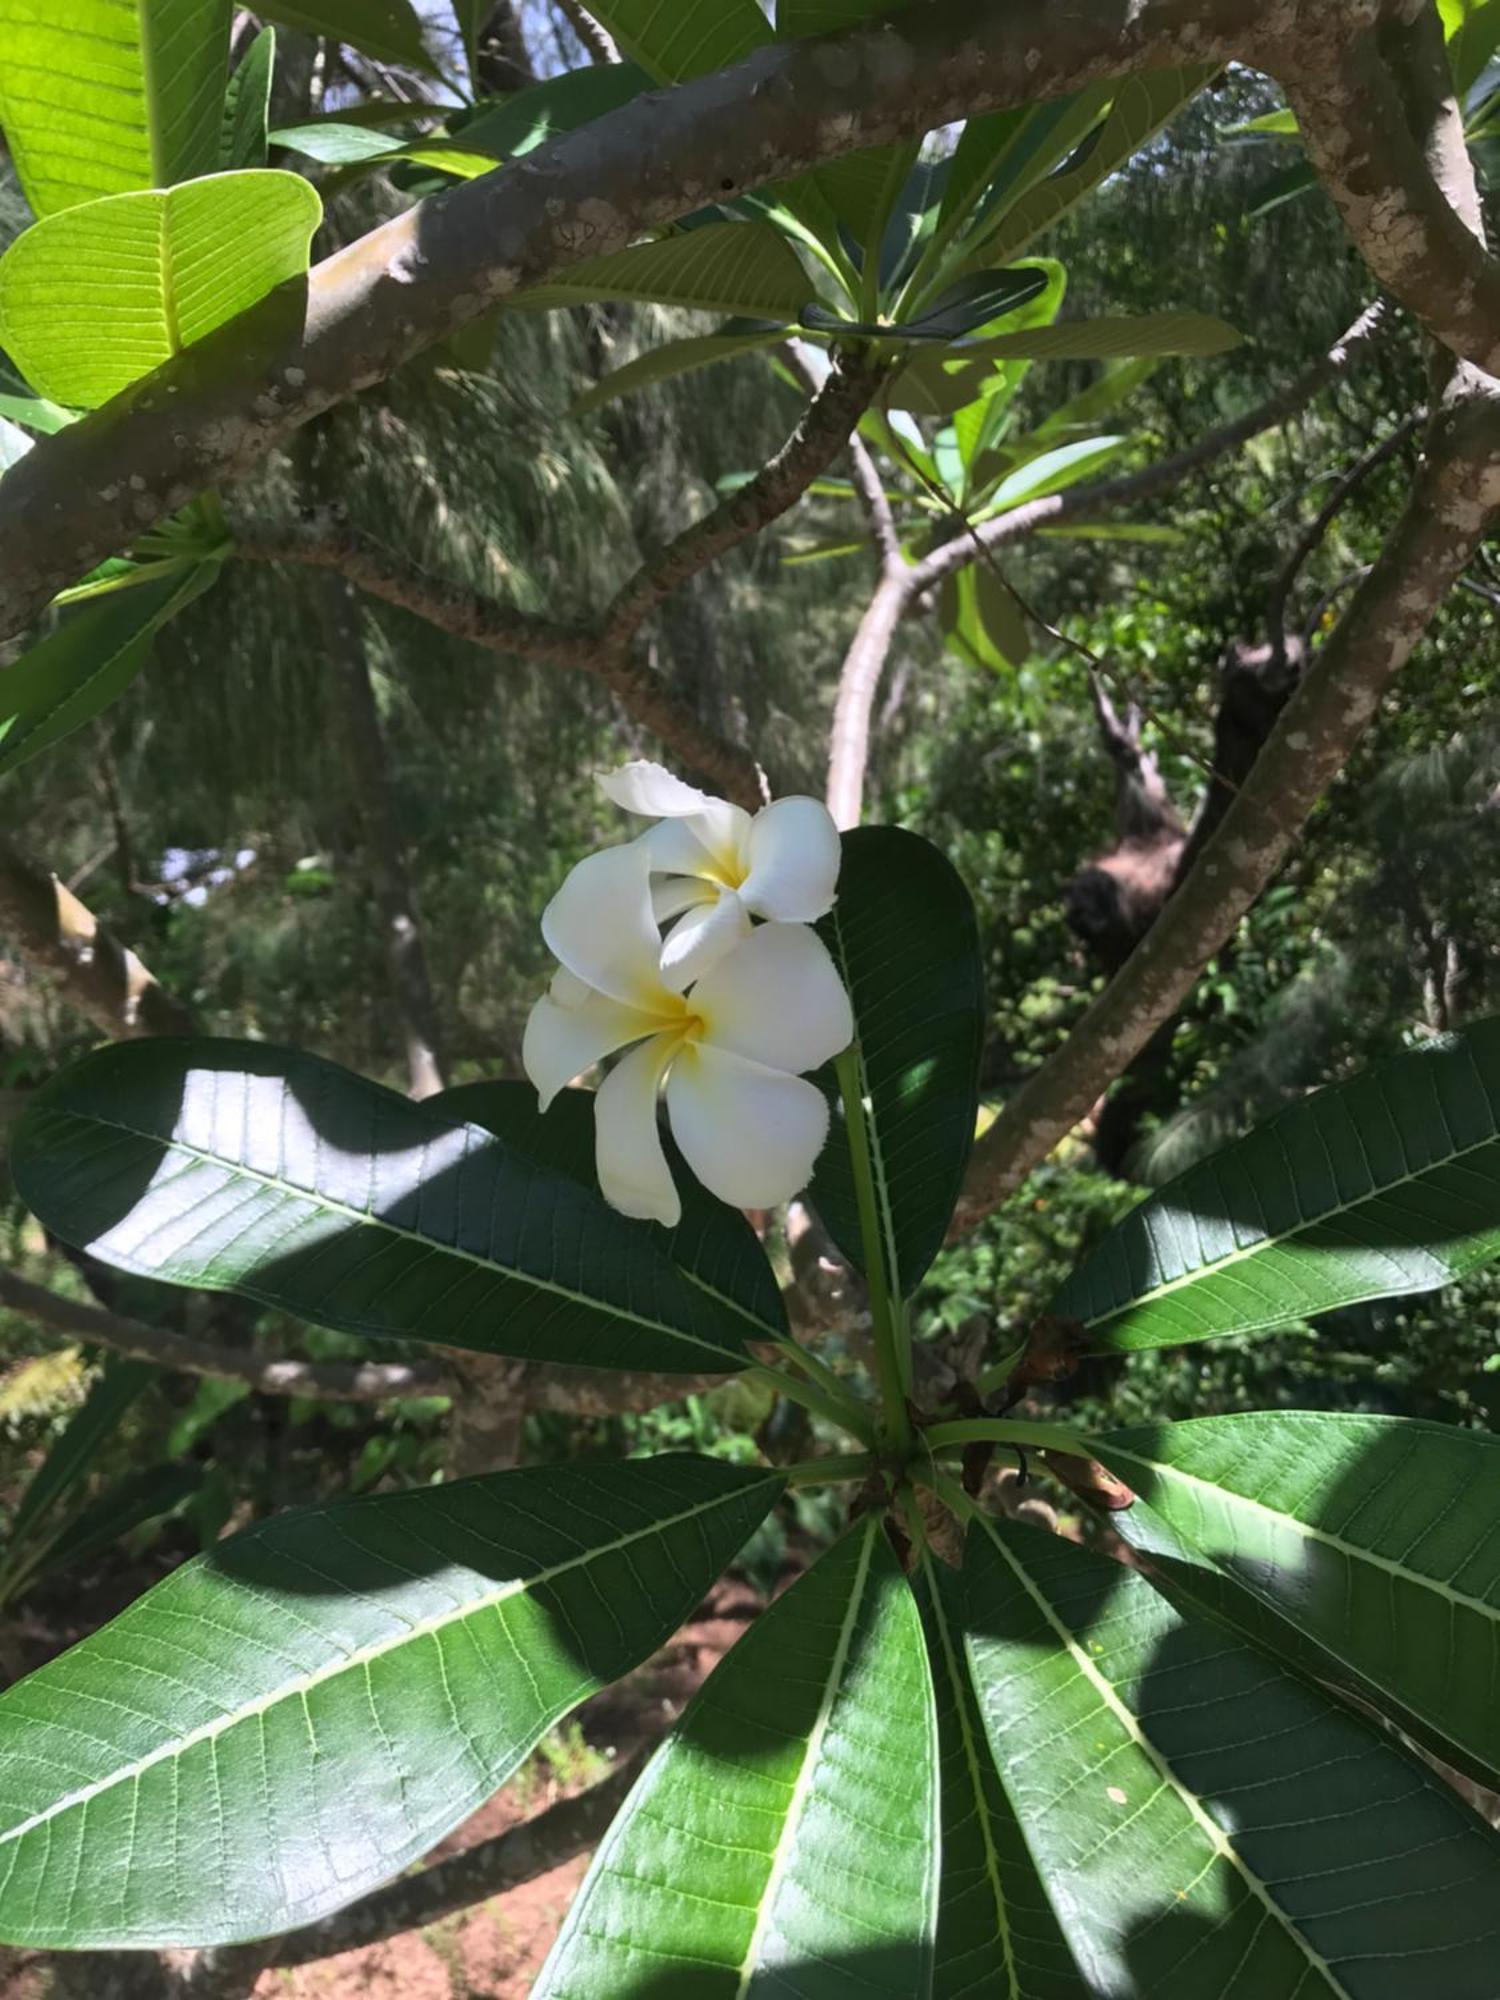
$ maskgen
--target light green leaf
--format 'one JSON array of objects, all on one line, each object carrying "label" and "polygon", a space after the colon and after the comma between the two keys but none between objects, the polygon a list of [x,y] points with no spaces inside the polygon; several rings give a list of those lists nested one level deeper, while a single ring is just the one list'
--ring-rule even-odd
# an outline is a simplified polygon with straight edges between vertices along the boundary
[{"label": "light green leaf", "polygon": [[1425,1291],[1447,1284],[1500,1254],[1500,1028],[1499,1017],[1423,1045],[1305,1099],[1170,1183],[1111,1230],[1057,1295],[1054,1310],[1089,1327],[1095,1349],[1136,1349],[1285,1325],[1367,1299]]},{"label": "light green leaf", "polygon": [[1091,2000],[995,1770],[964,1654],[964,1596],[961,1578],[928,1555],[923,1561],[918,1588],[935,1696],[939,1748],[942,1864],[932,2000]]},{"label": "light green leaf", "polygon": [[515,295],[511,308],[550,308],[605,299],[645,301],[787,321],[795,320],[801,307],[814,297],[814,287],[785,237],[769,224],[758,222],[714,223],[573,265],[560,280]]},{"label": "light green leaf", "polygon": [[491,1795],[558,1717],[650,1655],[685,1617],[778,1495],[777,1475],[687,1456],[530,1469],[290,1513],[235,1537],[178,1569],[97,1634],[0,1695],[0,1937],[41,1948],[207,1944],[251,1938],[314,1919],[400,1872]]},{"label": "light green leaf", "polygon": [[774,343],[785,337],[783,329],[774,327],[737,334],[720,333],[677,340],[649,350],[604,377],[575,401],[571,413],[576,417],[640,389],[712,366],[716,363]]},{"label": "light green leaf", "polygon": [[16,1188],[48,1228],[115,1267],[171,1283],[231,1291],[347,1332],[414,1339],[556,1362],[680,1373],[744,1367],[747,1321],[670,1259],[665,1233],[626,1220],[564,1173],[539,1167],[517,1147],[315,1057],[262,1044],[206,1041],[135,1041],[98,1050],[63,1072],[33,1097],[11,1140]]},{"label": "light green leaf", "polygon": [[1463,99],[1500,46],[1500,0],[1437,0],[1447,43],[1449,62],[1458,96]]},{"label": "light green leaf", "polygon": [[1182,531],[1162,524],[1090,523],[1085,522],[1038,528],[1037,535],[1047,538],[1129,542],[1170,546],[1183,545],[1187,538]]},{"label": "light green leaf", "polygon": [[[699,1286],[744,1320],[747,1337],[773,1340],[788,1333],[785,1304],[769,1259],[744,1214],[713,1197],[686,1168],[669,1133],[662,1138],[679,1191],[683,1214],[674,1229],[652,1232],[667,1257]],[[560,1172],[597,1197],[594,1142],[594,1093],[574,1088],[560,1092],[545,1115],[538,1110],[535,1088],[515,1080],[458,1085],[426,1101],[431,1110],[489,1131],[520,1155],[546,1170]]]},{"label": "light green leaf", "polygon": [[974,206],[980,209],[980,221],[972,240],[976,243],[989,234],[1028,190],[1065,160],[1105,116],[1110,100],[1110,85],[1100,83],[1060,99],[980,115],[966,121],[957,143],[942,206],[941,226],[944,237],[952,233]]},{"label": "light green leaf", "polygon": [[1089,386],[1053,409],[1037,426],[1036,436],[1045,437],[1080,426],[1090,429],[1114,413],[1159,367],[1159,357],[1148,357],[1109,364]]},{"label": "light green leaf", "polygon": [[1421,1763],[1216,1623],[1174,1610],[1139,1574],[1057,1536],[990,1519],[971,1528],[965,1556],[969,1662],[992,1753],[1038,1870],[1093,1990],[1120,2000],[1398,2000],[1417,1993],[1485,1993],[1500,1950],[1495,1890],[1500,1839]]},{"label": "light green leaf", "polygon": [[1090,1447],[1140,1498],[1111,1521],[1137,1549],[1207,1564],[1229,1581],[1227,1591],[1209,1594],[1219,1613],[1274,1648],[1282,1620],[1322,1652],[1316,1670],[1353,1685],[1385,1714],[1397,1710],[1402,1726],[1480,1782],[1500,1790],[1500,1710],[1494,1681],[1500,1656],[1500,1534],[1494,1501],[1500,1493],[1500,1437],[1412,1419],[1348,1413],[1263,1412],[1204,1419],[1112,1433]]},{"label": "light green leaf", "polygon": [[210,171],[217,165],[232,12],[231,0],[67,0],[62,6],[43,0],[0,0],[0,117],[23,188],[37,217],[44,217],[96,198],[136,189],[165,187]]},{"label": "light green leaf", "polygon": [[996,227],[975,230],[969,264],[1010,262],[1144,145],[1217,73],[1218,65],[1196,65],[1190,68],[1149,70],[1127,77],[1119,86],[1101,132],[1074,164],[1034,185],[1018,201],[1001,209]]},{"label": "light green leaf", "polygon": [[301,153],[322,164],[341,165],[394,156],[405,156],[406,148],[402,141],[372,127],[329,120],[277,128],[267,135],[271,144]]},{"label": "light green leaf", "polygon": [[1119,456],[1130,440],[1121,436],[1105,436],[1076,441],[1031,458],[1001,481],[991,497],[986,511],[988,517],[1069,487]]},{"label": "light green leaf", "polygon": [[[976,400],[998,398],[1002,409],[1011,402],[1030,369],[1028,360],[994,358],[973,342],[967,348],[947,349],[932,347],[918,350],[897,377],[888,395],[892,406],[920,415],[953,415]],[[1066,269],[1054,259],[1035,258],[1026,262],[1046,271],[1049,281],[1040,293],[1002,320],[1005,331],[1017,337],[1052,325],[1066,294]]]},{"label": "light green leaf", "polygon": [[282,282],[305,272],[322,205],[306,180],[281,172],[241,172],[209,176],[166,191],[115,195],[48,218],[24,232],[0,259],[0,339],[37,391],[64,404],[96,407],[260,300]]},{"label": "light green leaf", "polygon": [[1247,135],[1296,136],[1299,130],[1296,114],[1287,107],[1221,128],[1221,136],[1226,138]]},{"label": "light green leaf", "polygon": [[[897,827],[868,827],[845,833],[837,904],[820,928],[842,972],[852,1001],[864,1081],[886,1260],[894,1294],[910,1297],[942,1243],[965,1170],[975,1125],[979,1059],[984,1027],[983,977],[974,904],[958,874],[940,851],[919,836]],[[863,1248],[843,1118],[835,1117],[811,1184],[810,1197],[846,1257],[862,1270]]]},{"label": "light green leaf", "polygon": [[218,164],[225,171],[265,168],[267,159],[270,94],[274,77],[276,54],[276,29],[267,26],[259,31],[228,83],[225,95]]},{"label": "light green leaf", "polygon": [[762,1615],[715,1670],[641,1778],[603,1842],[531,1999],[570,2000],[661,1991],[714,2000],[777,1992],[818,2000],[861,1994],[908,2000],[929,1992],[938,1864],[936,1744],[932,1694],[917,1608],[876,1518],[867,1516]]},{"label": "light green leaf", "polygon": [[587,11],[611,34],[623,55],[638,63],[659,83],[672,83],[732,65],[773,39],[771,29],[755,0],[674,0],[667,6],[660,0],[587,0]]},{"label": "light green leaf", "polygon": [[435,76],[438,72],[424,44],[421,20],[410,0],[259,0],[255,11],[267,20],[311,35],[322,36],[382,61]]},{"label": "light green leaf", "polygon": [[1002,673],[1024,664],[1033,650],[1029,623],[1014,594],[988,560],[980,557],[945,579],[940,594],[940,617],[950,649],[968,664]]},{"label": "light green leaf", "polygon": [[45,399],[14,395],[0,392],[0,414],[36,433],[50,435],[76,420],[75,413]]},{"label": "light green leaf", "polygon": [[118,697],[147,663],[156,631],[218,579],[218,563],[173,562],[165,563],[147,579],[68,614],[56,630],[0,672],[0,773],[5,775],[83,725]]}]

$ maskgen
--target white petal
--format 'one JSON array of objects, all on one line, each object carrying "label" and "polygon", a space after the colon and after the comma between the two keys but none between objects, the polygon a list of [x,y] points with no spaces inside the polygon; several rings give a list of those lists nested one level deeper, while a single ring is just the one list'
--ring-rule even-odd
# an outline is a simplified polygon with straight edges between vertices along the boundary
[{"label": "white petal", "polygon": [[580,1003],[561,1005],[549,995],[538,1000],[529,1015],[523,1039],[522,1064],[529,1079],[537,1088],[543,1112],[558,1092],[608,1053],[658,1031],[658,1024],[652,1017],[623,1006],[604,995],[590,992]]},{"label": "white petal", "polygon": [[853,1038],[853,1020],[848,996],[826,947],[812,930],[801,924],[763,924],[716,965],[693,990],[690,1006],[703,1022],[702,1041],[778,1070],[797,1073],[815,1069],[845,1048]]},{"label": "white petal", "polygon": [[660,939],[651,906],[648,855],[634,842],[589,855],[575,866],[542,914],[542,932],[548,946],[565,968],[591,987],[631,1006],[651,1008],[662,996],[659,968]]},{"label": "white petal", "polygon": [[607,773],[595,773],[595,782],[607,798],[625,810],[644,817],[669,818],[697,814],[723,803],[687,784],[658,764],[645,760],[633,760]]},{"label": "white petal", "polygon": [[657,1117],[657,1097],[662,1076],[679,1045],[670,1036],[658,1036],[627,1055],[605,1078],[595,1096],[596,1167],[601,1191],[610,1204],[628,1216],[674,1226],[681,1217],[680,1199],[664,1154]]},{"label": "white petal", "polygon": [[749,873],[740,890],[750,908],[759,916],[782,922],[813,922],[833,908],[841,858],[840,836],[832,816],[817,799],[792,795],[774,802],[754,817],[748,836]]},{"label": "white petal", "polygon": [[807,1182],[828,1130],[829,1109],[821,1091],[809,1081],[772,1070],[717,1048],[688,1044],[673,1064],[666,1091],[673,1135],[694,1175],[720,1199],[736,1207],[772,1207],[793,1197]]},{"label": "white petal", "polygon": [[714,884],[693,876],[674,875],[652,882],[651,897],[653,918],[662,925],[697,905],[716,903],[720,892]]},{"label": "white petal", "polygon": [[561,1007],[576,1007],[582,1005],[596,990],[564,966],[559,966],[554,973],[549,988],[549,997]]},{"label": "white petal", "polygon": [[690,911],[675,924],[664,941],[661,956],[661,974],[664,984],[673,991],[684,992],[732,951],[751,931],[751,919],[739,896],[732,890],[724,890],[708,903]]}]

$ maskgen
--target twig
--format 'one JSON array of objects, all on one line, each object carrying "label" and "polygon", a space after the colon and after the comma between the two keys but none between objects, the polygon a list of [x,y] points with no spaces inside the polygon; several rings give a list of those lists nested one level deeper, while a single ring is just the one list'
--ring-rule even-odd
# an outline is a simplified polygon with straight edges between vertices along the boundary
[{"label": "twig", "polygon": [[558,0],[559,7],[589,58],[594,63],[603,65],[616,64],[622,59],[612,37],[586,10],[577,0]]},{"label": "twig", "polygon": [[1468,371],[1456,382],[1427,432],[1427,457],[1398,528],[1290,702],[1224,819],[1150,931],[1059,1050],[1017,1090],[975,1149],[955,1228],[969,1228],[996,1206],[1077,1122],[1181,1003],[1199,974],[1279,868],[1315,803],[1345,763],[1438,605],[1470,559],[1500,504],[1500,386]]}]

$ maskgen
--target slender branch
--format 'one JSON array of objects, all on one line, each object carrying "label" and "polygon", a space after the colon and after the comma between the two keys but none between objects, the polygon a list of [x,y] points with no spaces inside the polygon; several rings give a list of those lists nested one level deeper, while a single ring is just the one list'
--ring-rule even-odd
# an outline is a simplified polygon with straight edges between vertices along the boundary
[{"label": "slender branch", "polygon": [[1079,1023],[1065,1045],[1021,1086],[975,1149],[955,1226],[966,1229],[994,1208],[1075,1124],[1182,1002],[1196,978],[1279,868],[1315,803],[1345,763],[1445,594],[1468,563],[1500,505],[1500,385],[1462,369],[1428,428],[1425,460],[1401,523],[1285,709],[1272,736],[1213,836],[1147,936]]},{"label": "slender branch", "polygon": [[[1303,57],[1278,63],[1277,73],[1296,116],[1307,152],[1373,273],[1446,348],[1491,373],[1500,373],[1500,260],[1486,251],[1470,174],[1446,70],[1436,89],[1430,72],[1430,36],[1441,37],[1435,8],[1425,3],[1404,33],[1393,25],[1385,46],[1405,60],[1399,83],[1372,33],[1348,39],[1337,9],[1308,14],[1299,38]],[[1409,117],[1414,85],[1432,108],[1416,130]]]},{"label": "slender branch", "polygon": [[260,1393],[328,1401],[369,1401],[395,1396],[443,1394],[449,1385],[445,1371],[434,1364],[371,1363],[339,1364],[275,1358],[194,1338],[110,1312],[102,1307],[64,1297],[0,1268],[0,1303],[61,1334],[187,1373],[241,1382]]},{"label": "slender branch", "polygon": [[[883,572],[905,564],[900,539],[894,515],[875,461],[856,428],[851,431],[847,443],[853,487],[869,524]],[[799,340],[790,338],[779,352],[811,398],[819,392],[820,377],[812,362],[808,348]]]},{"label": "slender branch", "polygon": [[202,489],[229,483],[322,409],[390,375],[403,361],[514,295],[701,206],[706,188],[724,195],[794,177],[828,158],[920,134],[967,114],[1030,102],[1145,68],[1222,61],[1242,52],[1263,25],[1264,1],[1087,0],[1060,10],[1049,0],[1014,0],[977,9],[973,0],[937,0],[832,38],[771,43],[734,68],[643,96],[512,163],[414,205],[180,354],[107,406],[45,440],[8,470],[0,487],[0,637],[19,631],[61,588]]},{"label": "slender branch", "polygon": [[84,904],[54,875],[33,865],[5,839],[0,838],[0,928],[28,958],[58,979],[63,997],[108,1037],[119,1039],[159,1034],[180,1035],[192,1032],[191,1014],[166,992],[136,954],[101,926]]},{"label": "slender branch", "polygon": [[586,10],[579,0],[558,0],[558,6],[591,61],[602,65],[615,64],[622,60],[612,36]]},{"label": "slender branch", "polygon": [[1032,501],[975,526],[969,535],[955,537],[926,556],[911,571],[913,597],[921,595],[984,553],[1052,526],[1103,518],[1118,509],[1166,494],[1203,467],[1296,415],[1325,387],[1342,377],[1392,325],[1388,307],[1379,299],[1368,306],[1332,347],[1294,380],[1239,417],[1208,431],[1182,450],[1131,473],[1078,486]]},{"label": "slender branch", "polygon": [[1365,452],[1338,478],[1319,510],[1302,532],[1273,583],[1267,611],[1268,638],[1278,658],[1284,658],[1286,649],[1286,609],[1291,590],[1304,563],[1319,546],[1334,519],[1363,480],[1387,461],[1425,420],[1426,410],[1419,408],[1407,414],[1386,436]]},{"label": "slender branch", "polygon": [[910,570],[884,571],[860,621],[841,668],[831,729],[826,803],[841,831],[858,825],[861,815],[873,703],[892,643],[911,600]]}]

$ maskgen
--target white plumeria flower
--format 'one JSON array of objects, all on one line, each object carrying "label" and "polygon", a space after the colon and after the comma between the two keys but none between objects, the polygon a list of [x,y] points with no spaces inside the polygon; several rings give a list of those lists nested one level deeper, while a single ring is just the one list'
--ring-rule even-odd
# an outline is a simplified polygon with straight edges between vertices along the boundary
[{"label": "white plumeria flower", "polygon": [[682,993],[751,933],[752,917],[783,923],[812,923],[833,908],[841,856],[839,832],[826,808],[812,797],[790,796],[776,800],[753,816],[740,807],[697,790],[654,763],[638,759],[595,779],[608,799],[632,813],[661,822],[638,838],[651,855],[651,870],[662,878],[652,890],[655,919],[672,925],[661,947],[661,976],[668,987]]},{"label": "white plumeria flower", "polygon": [[804,1187],[826,1136],[829,1114],[822,1092],[800,1073],[817,1068],[848,1045],[854,1032],[850,1003],[825,945],[805,925],[770,922],[755,928],[686,995],[665,983],[649,880],[650,857],[639,841],[590,856],[573,870],[543,914],[543,934],[562,967],[527,1021],[522,1061],[545,1110],[559,1090],[604,1056],[630,1048],[601,1084],[595,1098],[596,1162],[600,1187],[609,1203],[629,1216],[675,1225],[682,1212],[657,1125],[657,1097],[663,1081],[672,1133],[690,1169],[717,1197],[736,1207],[774,1207]]}]

